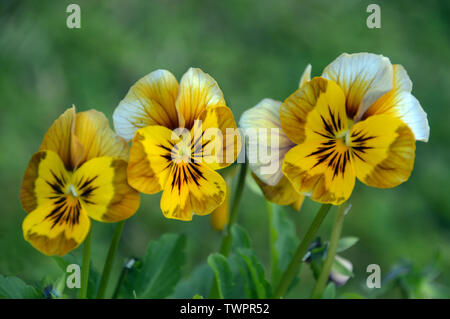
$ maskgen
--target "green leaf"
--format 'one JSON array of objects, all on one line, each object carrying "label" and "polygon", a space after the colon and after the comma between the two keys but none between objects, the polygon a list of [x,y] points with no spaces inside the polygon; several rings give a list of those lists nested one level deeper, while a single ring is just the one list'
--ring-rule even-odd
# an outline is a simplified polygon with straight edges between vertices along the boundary
[{"label": "green leaf", "polygon": [[192,299],[204,299],[203,296],[196,294],[195,294]]},{"label": "green leaf", "polygon": [[217,286],[218,287],[219,297],[223,299],[226,298],[232,298],[233,294],[233,290],[234,282],[233,273],[227,258],[220,254],[214,253],[209,256],[207,262],[214,272]]},{"label": "green leaf", "polygon": [[121,291],[120,296],[127,298],[164,298],[172,294],[176,285],[181,277],[181,271],[185,261],[185,249],[186,239],[184,235],[168,234],[164,234],[159,240],[150,242],[147,252],[142,261],[136,263],[130,271],[124,281]]},{"label": "green leaf", "polygon": [[184,279],[179,282],[170,298],[181,299],[187,299],[192,298],[196,294],[204,296],[209,296],[211,288],[212,283],[214,278],[214,273],[207,263],[203,263],[195,268],[189,277]]},{"label": "green leaf", "polygon": [[288,215],[290,212],[284,210],[280,207],[273,204],[268,204],[273,206],[273,210],[270,219],[271,249],[271,280],[272,286],[277,286],[284,272],[287,268],[294,254],[299,242],[296,232],[295,225],[292,220]]},{"label": "green leaf", "polygon": [[33,287],[28,285],[19,278],[14,276],[6,277],[0,275],[0,299],[34,299],[43,298],[42,293],[37,290],[37,289]]},{"label": "green leaf", "polygon": [[265,277],[265,272],[254,251],[250,249],[240,248],[237,253],[239,258],[238,261],[241,265],[240,269],[242,277],[244,280],[244,285],[246,293],[246,298],[261,298],[259,299],[268,298],[271,294],[271,290],[270,286]]},{"label": "green leaf", "polygon": [[233,225],[231,229],[232,239],[232,250],[236,251],[237,249],[242,248],[250,248],[250,239],[247,231],[242,227],[236,224],[234,225]]},{"label": "green leaf", "polygon": [[[82,263],[81,258],[76,257],[72,254],[68,254],[62,257],[54,256],[53,258],[64,274],[64,288],[61,292],[62,295],[65,292],[69,293],[72,297],[76,296],[79,290],[75,288],[71,289],[67,288],[66,284],[67,277],[72,273],[67,273],[67,266],[71,264],[76,264],[80,266],[80,270],[82,271],[81,267]],[[90,269],[88,283],[87,298],[95,298],[98,286],[100,279],[100,275],[93,266],[92,261],[90,264]]]},{"label": "green leaf", "polygon": [[340,295],[340,298],[345,299],[365,299],[365,297],[357,293],[347,292],[348,293],[344,293]]},{"label": "green leaf", "polygon": [[334,283],[329,283],[325,289],[322,295],[321,299],[334,299],[336,294],[335,287]]},{"label": "green leaf", "polygon": [[356,244],[359,240],[359,238],[355,237],[343,237],[345,238],[341,238],[338,243],[337,253],[343,252],[344,251],[350,248]]}]

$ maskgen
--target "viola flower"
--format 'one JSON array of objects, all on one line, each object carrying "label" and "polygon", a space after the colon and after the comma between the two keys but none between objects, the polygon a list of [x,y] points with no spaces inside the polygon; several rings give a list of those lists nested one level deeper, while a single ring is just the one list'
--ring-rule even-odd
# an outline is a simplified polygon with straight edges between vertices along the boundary
[{"label": "viola flower", "polygon": [[[296,145],[288,137],[284,132],[281,126],[280,117],[280,107],[282,102],[267,98],[265,98],[256,105],[243,113],[239,122],[241,127],[248,132],[251,137],[248,139],[247,152],[250,158],[256,159],[249,162],[249,166],[252,172],[252,175],[267,200],[279,205],[291,205],[295,210],[299,210],[304,200],[304,195],[297,192],[289,180],[282,174],[282,164],[285,154]],[[305,69],[299,83],[300,88],[304,86],[310,79],[311,65],[308,65]],[[270,154],[271,163],[269,163],[258,154],[251,154],[255,152],[261,154],[261,150],[264,154]],[[277,168],[274,171],[266,169],[269,165]]]},{"label": "viola flower", "polygon": [[428,141],[429,129],[426,114],[415,97],[411,93],[412,83],[403,67],[399,65],[392,65],[387,57],[366,53],[342,55],[326,67],[321,77],[314,78],[303,87],[292,94],[281,106],[281,125],[289,139],[298,144],[285,155],[282,171],[300,193],[310,196],[313,200],[324,203],[340,204],[349,198],[355,183],[355,178],[372,187],[385,188],[395,187],[408,179],[413,168],[415,153],[415,140]]},{"label": "viola flower", "polygon": [[91,225],[90,218],[103,222],[117,222],[132,216],[138,208],[140,200],[139,194],[128,185],[126,175],[128,148],[126,141],[111,130],[107,119],[103,114],[94,110],[78,113],[73,106],[65,112],[54,122],[45,135],[39,150],[30,160],[23,179],[19,197],[23,207],[28,214],[23,223],[23,231],[25,239],[41,252],[47,255],[64,255],[81,244],[90,230]]},{"label": "viola flower", "polygon": [[193,213],[200,215],[209,214],[223,202],[226,196],[226,183],[216,170],[229,166],[237,159],[241,146],[240,138],[232,112],[226,105],[222,92],[214,79],[200,69],[190,68],[183,76],[179,85],[173,74],[165,70],[157,70],[144,77],[134,84],[116,109],[113,116],[116,133],[128,140],[132,139],[128,169],[128,181],[132,187],[146,194],[153,194],[163,191],[160,206],[165,217],[187,221],[192,219]]}]

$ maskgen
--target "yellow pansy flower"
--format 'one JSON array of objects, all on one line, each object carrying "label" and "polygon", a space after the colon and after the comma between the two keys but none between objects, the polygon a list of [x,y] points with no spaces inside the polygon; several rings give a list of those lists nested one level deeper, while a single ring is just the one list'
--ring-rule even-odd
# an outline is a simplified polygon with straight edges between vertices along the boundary
[{"label": "yellow pansy flower", "polygon": [[240,138],[232,112],[226,105],[222,92],[214,79],[198,68],[190,68],[178,83],[174,75],[167,70],[157,70],[144,77],[134,84],[116,109],[113,116],[116,133],[128,140],[132,140],[128,170],[128,181],[132,187],[146,194],[153,194],[163,191],[161,202],[161,209],[165,217],[187,221],[192,219],[193,213],[200,215],[209,214],[223,202],[227,193],[225,181],[215,170],[229,166],[237,159],[241,146]]},{"label": "yellow pansy flower", "polygon": [[128,186],[126,174],[128,150],[127,142],[112,131],[106,118],[103,114],[94,110],[78,113],[71,107],[54,122],[45,135],[39,150],[30,160],[24,176],[20,192],[20,199],[23,207],[28,213],[22,225],[25,239],[45,255],[64,255],[81,244],[90,230],[91,225],[90,218],[103,222],[116,222],[132,216],[138,208],[140,200],[139,193]]},{"label": "yellow pansy flower", "polygon": [[[258,153],[250,157],[257,160],[250,161],[249,165],[254,179],[263,193],[265,198],[269,201],[279,205],[291,205],[295,210],[299,210],[303,203],[304,199],[304,195],[297,192],[289,180],[282,174],[282,163],[286,153],[296,145],[288,137],[284,132],[281,126],[280,117],[280,109],[282,102],[267,98],[265,98],[256,105],[243,113],[239,122],[240,126],[249,133],[251,128],[255,130],[253,135],[248,139],[247,150],[248,153],[256,151],[260,153],[260,148],[264,148],[263,153],[268,154],[274,154],[276,150],[277,157],[274,156],[270,164],[262,160]],[[300,79],[299,88],[303,87],[310,79],[311,65],[307,65]],[[275,171],[267,173],[263,168],[272,165],[277,168]]]},{"label": "yellow pansy flower", "polygon": [[284,158],[282,171],[298,192],[310,196],[313,200],[323,203],[339,204],[348,199],[353,189],[356,178],[370,186],[381,188],[395,187],[409,178],[413,167],[415,154],[415,140],[427,141],[429,136],[429,128],[426,114],[411,93],[412,83],[403,67],[399,65],[394,65],[384,56],[366,53],[342,55],[326,67],[321,77],[314,78],[303,87],[295,92],[282,104],[280,112],[281,125],[287,136],[298,145],[288,151]]}]

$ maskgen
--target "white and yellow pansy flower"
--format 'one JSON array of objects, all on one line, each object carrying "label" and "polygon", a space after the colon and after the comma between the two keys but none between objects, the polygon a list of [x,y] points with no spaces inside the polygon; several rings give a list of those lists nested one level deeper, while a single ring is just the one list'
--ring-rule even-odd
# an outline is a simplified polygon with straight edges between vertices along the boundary
[{"label": "white and yellow pansy flower", "polygon": [[237,159],[241,146],[240,138],[232,112],[226,105],[222,92],[214,79],[199,69],[191,68],[183,76],[179,85],[176,79],[169,71],[159,70],[152,72],[134,84],[116,109],[113,116],[115,128],[118,134],[128,140],[132,140],[128,170],[128,180],[131,186],[143,193],[154,194],[163,191],[161,202],[161,209],[165,217],[187,221],[192,219],[193,214],[202,215],[209,214],[223,202],[227,192],[225,180],[215,170],[229,166]]},{"label": "white and yellow pansy flower", "polygon": [[77,113],[74,107],[69,109],[56,120],[46,133],[39,151],[32,156],[25,173],[20,192],[22,206],[28,214],[23,223],[24,238],[45,255],[64,255],[81,244],[90,230],[91,225],[90,218],[103,222],[118,222],[131,216],[138,210],[140,199],[139,194],[128,185],[126,175],[128,152],[128,146],[124,139],[118,136],[110,129],[108,121],[103,114],[94,110]]},{"label": "white and yellow pansy flower", "polygon": [[[296,145],[288,137],[284,132],[281,126],[280,117],[280,109],[282,102],[267,98],[261,101],[256,105],[243,113],[239,122],[241,127],[248,132],[253,131],[249,136],[247,147],[247,153],[255,152],[273,155],[269,156],[272,162],[268,163],[258,154],[248,156],[257,160],[249,163],[253,177],[263,193],[265,198],[271,202],[281,205],[291,205],[295,210],[299,210],[304,200],[304,195],[297,192],[289,180],[282,174],[282,162],[287,152]],[[303,87],[306,83],[310,81],[311,65],[307,65],[300,79],[299,88]],[[273,165],[277,169],[269,173],[263,169],[269,165]]]},{"label": "white and yellow pansy flower", "polygon": [[289,139],[298,144],[285,155],[282,171],[298,192],[310,196],[313,200],[323,203],[339,204],[348,199],[353,189],[356,177],[366,185],[382,188],[394,187],[407,180],[413,168],[415,153],[415,139],[428,141],[429,130],[426,114],[411,93],[411,82],[401,66],[391,64],[386,57],[367,53],[351,54],[343,54],[326,68],[321,77],[314,78],[303,87],[292,94],[281,106],[281,125]]}]

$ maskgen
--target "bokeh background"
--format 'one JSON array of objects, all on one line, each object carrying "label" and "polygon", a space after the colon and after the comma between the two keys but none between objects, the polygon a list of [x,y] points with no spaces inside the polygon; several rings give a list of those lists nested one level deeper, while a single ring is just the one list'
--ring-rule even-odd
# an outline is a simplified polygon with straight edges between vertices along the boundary
[{"label": "bokeh background", "polygon": [[[410,179],[399,187],[389,190],[371,189],[358,182],[351,200],[353,206],[345,221],[343,235],[360,237],[360,242],[342,255],[353,262],[355,275],[339,292],[354,292],[367,297],[378,296],[365,288],[367,264],[380,264],[383,278],[400,264],[412,275],[405,285],[415,285],[409,295],[402,286],[382,293],[382,297],[448,297],[450,284],[450,147],[449,131],[450,115],[450,13],[448,1],[376,1],[381,7],[381,29],[368,29],[366,25],[368,1],[298,1],[294,0],[272,1],[253,0],[197,1],[162,0],[158,1],[76,1],[81,7],[81,29],[67,29],[66,6],[75,1],[18,1],[2,0],[0,7],[0,274],[18,276],[30,283],[37,283],[59,272],[55,262],[36,251],[23,239],[21,224],[25,215],[18,198],[21,180],[29,159],[39,146],[43,135],[54,120],[74,103],[80,111],[95,108],[104,112],[110,120],[112,113],[131,85],[142,76],[158,68],[168,69],[179,78],[191,66],[199,67],[216,78],[236,118],[266,96],[282,101],[297,88],[299,77],[308,63],[312,64],[313,75],[319,75],[324,67],[343,52],[373,52],[388,56],[392,62],[404,65],[414,84],[413,92],[428,114],[431,130],[430,143],[417,142],[415,168]],[[197,217],[189,223],[165,219],[159,209],[159,195],[145,195],[138,213],[126,223],[113,276],[117,275],[125,256],[143,256],[149,241],[167,232],[186,233],[188,238],[188,258],[184,272],[187,276],[196,265],[204,262],[209,253],[218,250],[221,234],[211,230],[209,217]],[[238,222],[249,231],[256,251],[265,265],[269,261],[267,216],[265,202],[246,187]],[[113,230],[113,225],[94,223],[93,261],[96,268],[101,269]],[[305,230],[318,206],[307,200],[301,212],[285,208],[297,226],[299,236]],[[303,267],[299,286],[288,296],[307,297],[313,283],[309,268]],[[328,239],[333,218],[330,214],[320,232],[322,239]]]}]

